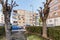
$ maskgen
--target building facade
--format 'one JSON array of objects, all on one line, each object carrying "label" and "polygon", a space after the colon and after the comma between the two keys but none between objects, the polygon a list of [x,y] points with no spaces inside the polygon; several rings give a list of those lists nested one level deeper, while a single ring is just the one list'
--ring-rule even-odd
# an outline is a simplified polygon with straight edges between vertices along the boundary
[{"label": "building facade", "polygon": [[0,26],[3,26],[4,24],[4,16],[2,12],[0,12]]},{"label": "building facade", "polygon": [[18,25],[18,14],[16,10],[14,10],[13,14],[12,12],[11,20],[11,24],[14,25]]},{"label": "building facade", "polygon": [[[13,18],[13,21],[12,24],[14,24],[14,25],[17,24],[18,26],[33,26],[34,25],[36,26],[37,25],[37,14],[35,12],[27,11],[26,10],[14,10],[13,14],[15,14],[15,16],[12,16],[12,17],[15,17],[15,19]],[[14,21],[16,21],[14,22]],[[15,22],[17,22],[15,23]],[[16,11],[16,12],[15,12]]]},{"label": "building facade", "polygon": [[49,15],[47,19],[47,25],[50,26],[60,26],[60,0],[52,0],[52,1],[49,6],[50,6],[50,10]]}]

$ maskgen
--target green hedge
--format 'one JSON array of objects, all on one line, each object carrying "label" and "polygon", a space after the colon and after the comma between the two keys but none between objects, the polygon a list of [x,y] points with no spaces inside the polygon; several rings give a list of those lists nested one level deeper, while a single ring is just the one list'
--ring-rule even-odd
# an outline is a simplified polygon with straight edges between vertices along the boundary
[{"label": "green hedge", "polygon": [[[53,28],[48,28],[48,37],[52,38],[54,40],[60,40],[60,29],[57,27]],[[57,28],[58,28],[58,29],[57,30]]]},{"label": "green hedge", "polygon": [[0,27],[0,36],[5,34],[5,28],[1,26]]},{"label": "green hedge", "polygon": [[37,33],[42,34],[42,27],[38,27],[34,26],[35,27],[31,26],[32,27],[28,26],[30,27],[26,27],[26,29],[28,32]]},{"label": "green hedge", "polygon": [[[47,33],[48,37],[53,39],[54,40],[60,40],[60,26],[55,26],[57,27],[48,27],[47,29]],[[34,26],[35,27],[32,26],[30,27],[26,27],[26,30],[29,32],[35,33],[42,34],[42,27],[38,27]]]}]

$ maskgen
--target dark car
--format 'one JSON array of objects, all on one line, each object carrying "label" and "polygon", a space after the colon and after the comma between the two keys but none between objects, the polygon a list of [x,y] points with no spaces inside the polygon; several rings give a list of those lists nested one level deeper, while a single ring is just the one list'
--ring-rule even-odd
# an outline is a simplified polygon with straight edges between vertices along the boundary
[{"label": "dark car", "polygon": [[26,25],[27,27],[31,25]]}]

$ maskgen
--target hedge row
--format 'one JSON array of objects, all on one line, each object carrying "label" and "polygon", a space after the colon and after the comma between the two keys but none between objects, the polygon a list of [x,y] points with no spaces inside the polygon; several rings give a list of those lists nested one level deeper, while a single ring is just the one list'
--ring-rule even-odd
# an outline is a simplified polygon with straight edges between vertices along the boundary
[{"label": "hedge row", "polygon": [[[60,40],[60,27],[59,26],[57,27],[48,27],[47,29],[47,33],[48,37],[53,39],[54,40]],[[30,26],[32,27],[26,27],[26,29],[28,32],[37,33],[42,35],[42,27],[36,27]]]},{"label": "hedge row", "polygon": [[33,33],[37,33],[42,34],[42,27],[34,27],[36,26],[32,27],[33,26],[29,27],[26,27],[26,30],[29,32]]},{"label": "hedge row", "polygon": [[5,34],[5,28],[1,26],[0,27],[0,36]]},{"label": "hedge row", "polygon": [[54,40],[60,40],[60,29],[52,28],[48,28],[48,37],[52,38]]}]

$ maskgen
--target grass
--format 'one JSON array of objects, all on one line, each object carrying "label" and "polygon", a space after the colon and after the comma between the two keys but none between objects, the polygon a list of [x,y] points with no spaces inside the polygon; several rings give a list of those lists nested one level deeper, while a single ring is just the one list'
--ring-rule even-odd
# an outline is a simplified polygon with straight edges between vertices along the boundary
[{"label": "grass", "polygon": [[0,36],[0,40],[5,40],[5,36]]},{"label": "grass", "polygon": [[27,36],[27,40],[44,40],[42,38],[36,35],[32,35],[28,37]]},{"label": "grass", "polygon": [[1,40],[6,40],[4,36],[2,39],[0,39]]}]

